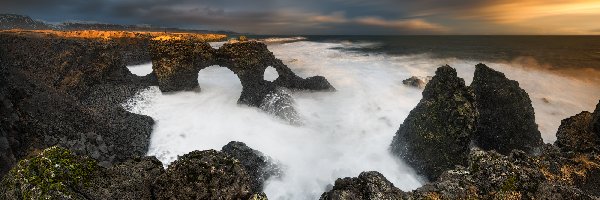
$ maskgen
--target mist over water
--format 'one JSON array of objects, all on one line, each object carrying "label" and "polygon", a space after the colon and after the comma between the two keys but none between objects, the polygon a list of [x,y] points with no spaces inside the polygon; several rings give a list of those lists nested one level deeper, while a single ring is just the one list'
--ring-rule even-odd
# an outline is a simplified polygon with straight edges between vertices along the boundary
[{"label": "mist over water", "polygon": [[[301,77],[320,75],[326,77],[338,92],[292,93],[296,103],[295,107],[302,119],[303,126],[294,126],[265,113],[258,109],[237,104],[242,87],[236,76],[226,68],[214,65],[199,72],[200,92],[180,92],[162,95],[156,86],[144,91],[123,105],[132,112],[149,115],[156,120],[148,155],[153,155],[167,165],[179,156],[194,150],[219,149],[230,141],[240,141],[264,153],[280,163],[284,169],[284,177],[269,180],[264,190],[270,199],[317,199],[336,178],[357,176],[362,171],[379,171],[396,186],[406,191],[419,187],[422,183],[409,167],[388,152],[388,148],[398,127],[421,98],[421,90],[403,85],[401,81],[411,76],[432,76],[439,65],[448,64],[457,69],[458,75],[470,84],[477,61],[433,58],[427,55],[393,56],[375,53],[348,52],[341,49],[354,45],[369,45],[349,42],[335,43],[301,41],[290,43],[268,45],[270,50]],[[530,95],[536,114],[536,119],[545,142],[553,142],[560,120],[585,110],[592,110],[600,97],[600,90],[596,84],[537,70],[533,70],[510,63],[485,63],[490,67],[503,72],[511,79],[517,80]],[[134,74],[145,75],[151,71],[151,64],[129,67]],[[270,67],[265,74],[266,80],[274,80],[278,75]],[[546,97],[548,104],[541,99]]]}]

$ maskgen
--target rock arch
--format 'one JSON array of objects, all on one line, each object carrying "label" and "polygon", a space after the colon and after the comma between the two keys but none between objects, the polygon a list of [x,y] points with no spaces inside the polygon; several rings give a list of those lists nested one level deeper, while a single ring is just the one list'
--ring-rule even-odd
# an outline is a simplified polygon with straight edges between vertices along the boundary
[{"label": "rock arch", "polygon": [[[170,92],[196,89],[200,87],[197,81],[199,71],[211,65],[217,65],[228,68],[237,75],[244,89],[237,103],[260,108],[266,98],[280,92],[279,88],[286,88],[293,91],[297,90],[320,91],[335,91],[334,87],[322,76],[315,76],[304,79],[298,76],[279,59],[277,59],[264,43],[254,41],[227,43],[217,49],[213,49],[208,43],[196,40],[186,39],[171,39],[167,40],[152,40],[150,50],[153,66],[153,73],[157,79],[159,87],[162,92]],[[270,66],[275,68],[279,76],[273,82],[264,80],[265,69]]]}]

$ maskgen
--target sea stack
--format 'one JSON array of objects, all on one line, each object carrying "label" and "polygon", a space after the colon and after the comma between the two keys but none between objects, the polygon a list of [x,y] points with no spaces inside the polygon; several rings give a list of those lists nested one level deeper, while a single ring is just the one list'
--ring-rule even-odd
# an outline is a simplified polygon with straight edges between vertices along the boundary
[{"label": "sea stack", "polygon": [[474,138],[477,145],[486,150],[495,150],[500,153],[507,155],[514,149],[522,150],[528,153],[534,153],[538,151],[543,142],[535,120],[535,115],[529,96],[524,90],[520,88],[518,82],[507,78],[503,73],[494,70],[481,63],[476,65],[475,75],[471,86],[475,92],[476,98],[476,105],[479,112],[479,119],[477,125],[477,130]]},{"label": "sea stack", "polygon": [[466,86],[463,79],[458,77],[455,69],[447,65],[438,68],[434,76],[424,89],[422,99],[410,113],[395,135],[391,145],[391,151],[415,169],[420,174],[431,180],[435,179],[443,172],[452,168],[456,165],[466,165],[471,138],[475,131],[475,127],[478,114],[474,104],[475,97],[472,90]]}]

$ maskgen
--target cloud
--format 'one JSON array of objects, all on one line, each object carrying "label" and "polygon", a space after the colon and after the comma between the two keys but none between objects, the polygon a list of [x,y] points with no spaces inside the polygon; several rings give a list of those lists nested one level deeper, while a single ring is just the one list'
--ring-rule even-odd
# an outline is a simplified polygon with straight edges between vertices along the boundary
[{"label": "cloud", "polygon": [[395,20],[386,20],[378,17],[374,17],[360,17],[354,20],[356,23],[364,25],[375,26],[386,27],[404,30],[427,31],[438,33],[447,32],[449,29],[441,25],[431,23],[426,21],[422,19]]}]

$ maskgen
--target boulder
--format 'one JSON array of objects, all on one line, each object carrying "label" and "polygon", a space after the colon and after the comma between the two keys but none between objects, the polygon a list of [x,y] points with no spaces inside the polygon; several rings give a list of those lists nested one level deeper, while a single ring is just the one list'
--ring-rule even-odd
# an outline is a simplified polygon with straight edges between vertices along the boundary
[{"label": "boulder", "polygon": [[431,76],[421,77],[417,76],[413,76],[409,78],[402,81],[403,84],[409,86],[418,88],[422,89],[425,88],[426,84],[430,81],[432,77]]},{"label": "boulder", "polygon": [[255,193],[259,193],[263,191],[263,186],[266,180],[272,177],[280,177],[282,174],[280,167],[270,158],[266,156],[261,152],[253,149],[249,147],[245,144],[241,142],[231,141],[227,145],[223,146],[221,152],[228,154],[234,158],[240,161],[241,164],[245,169],[249,176],[251,183],[251,191]]},{"label": "boulder", "polygon": [[518,82],[507,78],[503,73],[494,70],[481,63],[476,65],[475,75],[471,86],[475,92],[477,109],[479,112],[479,119],[477,125],[477,130],[475,136],[475,141],[478,146],[486,150],[495,150],[503,154],[507,154],[516,149],[522,150],[528,153],[534,153],[539,152],[539,148],[543,143],[538,127],[535,121],[535,114],[529,96],[524,90],[520,88]]},{"label": "boulder", "polygon": [[465,85],[464,80],[457,76],[456,70],[447,65],[438,68],[435,75],[425,88],[423,92],[423,98],[409,114],[394,136],[391,146],[392,153],[399,157],[416,170],[416,172],[430,180],[434,180],[443,172],[452,168],[456,165],[465,165],[467,160],[471,138],[475,131],[475,126],[478,114],[474,104],[474,95],[471,89]]},{"label": "boulder", "polygon": [[158,81],[161,92],[167,92],[187,90],[191,90],[199,88],[198,79],[198,72],[202,69],[215,64],[214,60],[215,54],[215,50],[207,43],[202,41],[182,39],[168,39],[164,40],[152,40],[150,47],[151,55],[153,66],[153,73],[156,77]]},{"label": "boulder", "polygon": [[178,158],[177,160],[170,164],[165,173],[158,177],[155,182],[155,195],[156,199],[247,199],[252,196],[251,190],[252,182],[244,167],[238,160],[227,154],[213,150],[205,151],[193,151]]},{"label": "boulder", "polygon": [[407,195],[401,190],[396,187],[384,177],[381,173],[374,171],[362,172],[358,177],[350,178],[349,177],[337,179],[332,189],[322,194],[320,198],[322,200],[344,200],[385,199],[390,200],[401,199],[405,199]]},{"label": "boulder", "polygon": [[292,124],[297,125],[302,125],[302,120],[300,116],[294,108],[294,100],[288,90],[284,88],[278,87],[275,90],[265,96],[259,108],[267,113],[275,116]]},{"label": "boulder", "polygon": [[600,152],[600,138],[597,134],[593,133],[591,127],[593,118],[593,114],[585,111],[573,116],[562,120],[559,128],[556,134],[557,139],[554,144],[564,151],[583,152],[587,152],[594,151]]}]

